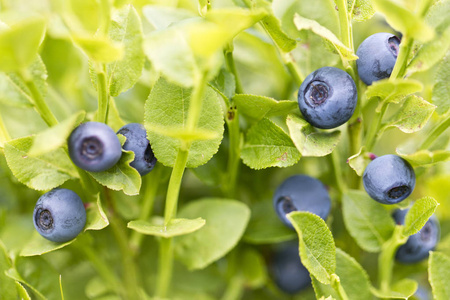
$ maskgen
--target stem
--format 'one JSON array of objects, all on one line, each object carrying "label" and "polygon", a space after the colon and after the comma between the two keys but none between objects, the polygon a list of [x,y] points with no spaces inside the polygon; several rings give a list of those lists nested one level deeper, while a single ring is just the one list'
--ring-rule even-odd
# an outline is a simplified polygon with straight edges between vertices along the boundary
[{"label": "stem", "polygon": [[332,152],[330,155],[331,165],[335,179],[336,187],[340,195],[341,199],[342,195],[346,188],[344,183],[342,179],[342,172],[340,162],[340,157],[339,152],[337,146]]},{"label": "stem", "polygon": [[339,16],[340,28],[341,39],[344,45],[350,48],[351,47],[350,36],[350,27],[347,10],[347,0],[337,0],[336,2],[338,9]]},{"label": "stem", "polygon": [[236,87],[235,92],[239,94],[245,93],[243,91],[242,83],[241,83],[239,75],[238,75],[234,59],[233,52],[233,46],[232,42],[230,42],[227,49],[224,54],[226,63],[229,70],[234,76],[235,77]]},{"label": "stem", "polygon": [[[141,206],[141,211],[138,220],[148,220],[148,219],[152,213],[153,208],[156,195],[160,184],[162,166],[157,165],[153,171],[145,177],[145,187],[144,191],[142,195],[143,202]],[[136,231],[133,231],[130,238],[130,247],[134,250],[135,254],[138,254],[144,235]]]},{"label": "stem", "polygon": [[222,300],[236,300],[241,299],[244,291],[244,287],[242,278],[239,276],[234,276],[231,280],[222,298]]},{"label": "stem", "polygon": [[124,283],[126,294],[126,299],[137,299],[138,295],[138,280],[136,268],[131,251],[129,251],[127,235],[124,229],[127,227],[123,223],[121,219],[117,216],[115,212],[114,205],[111,198],[110,192],[105,186],[104,191],[104,197],[108,205],[108,215],[113,233],[118,245],[122,260],[122,267]]},{"label": "stem", "polygon": [[383,117],[387,109],[388,103],[384,102],[382,106],[381,111],[375,115],[371,125],[369,129],[369,133],[368,133],[365,145],[366,147],[366,151],[370,152],[372,149],[375,143],[378,136],[379,129],[380,129]]},{"label": "stem", "polygon": [[390,80],[396,79],[404,76],[405,70],[406,70],[407,60],[412,49],[414,39],[409,37],[405,35],[402,40],[400,44],[400,48],[396,63],[390,77]]},{"label": "stem", "polygon": [[340,282],[340,278],[335,274],[334,273],[331,277],[331,284],[333,288],[337,293],[341,300],[349,300],[349,299],[345,291]]},{"label": "stem", "polygon": [[434,142],[450,125],[450,114],[448,114],[441,122],[437,127],[436,126],[421,145],[419,149],[422,150],[428,149]]},{"label": "stem", "polygon": [[408,237],[403,236],[402,232],[404,227],[397,225],[394,230],[392,237],[387,241],[383,244],[381,252],[379,258],[379,262],[378,266],[379,268],[378,273],[379,279],[380,289],[382,293],[389,293],[390,289],[390,284],[392,281],[392,274],[394,262],[394,257],[398,247],[407,242]]},{"label": "stem", "polygon": [[27,71],[24,70],[18,73],[19,77],[24,81],[31,94],[32,98],[34,102],[34,107],[41,117],[50,128],[58,123],[58,121],[48,106],[43,96],[38,89],[35,83],[29,75]]},{"label": "stem", "polygon": [[294,80],[297,86],[301,85],[304,79],[304,77],[294,59],[292,54],[290,53],[283,52],[282,50],[277,48],[278,50],[283,60],[283,61]]},{"label": "stem", "polygon": [[173,260],[174,256],[173,249],[173,238],[160,238],[159,259],[159,266],[157,282],[156,289],[156,296],[159,298],[166,298],[167,292],[170,285],[172,275],[173,267]]},{"label": "stem", "polygon": [[0,113],[0,147],[3,147],[5,143],[11,139],[11,138],[5,125],[2,117]]},{"label": "stem", "polygon": [[239,116],[238,111],[235,107],[231,107],[227,113],[226,122],[228,127],[229,145],[229,153],[227,169],[227,174],[226,178],[225,187],[226,192],[229,197],[233,197],[235,195],[236,187],[236,183],[238,176],[239,165],[240,161],[241,143],[241,136],[239,124]]},{"label": "stem", "polygon": [[109,102],[109,95],[107,89],[106,79],[106,75],[104,69],[104,65],[101,66],[102,71],[98,71],[97,74],[97,80],[98,100],[98,104],[97,121],[102,123],[106,123],[107,119]]}]

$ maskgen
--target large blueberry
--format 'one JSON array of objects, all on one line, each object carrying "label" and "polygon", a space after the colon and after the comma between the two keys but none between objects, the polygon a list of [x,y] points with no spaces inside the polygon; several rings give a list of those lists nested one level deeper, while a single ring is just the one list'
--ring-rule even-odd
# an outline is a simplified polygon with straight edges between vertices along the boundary
[{"label": "large blueberry", "polygon": [[84,228],[86,221],[86,212],[82,201],[76,193],[67,189],[57,188],[46,193],[39,198],[36,204],[33,215],[33,222],[36,229],[44,238],[54,242],[66,242],[75,238]]},{"label": "large blueberry", "polygon": [[300,259],[298,241],[296,242],[289,242],[276,249],[273,255],[270,269],[272,274],[273,279],[277,286],[284,292],[290,294],[294,294],[311,285],[311,279],[308,270],[303,265]]},{"label": "large blueberry", "polygon": [[[434,250],[439,240],[440,232],[440,227],[437,219],[434,214],[426,223],[421,230],[417,233],[409,237],[406,243],[398,248],[396,255],[396,259],[400,262],[405,263],[415,263],[420,261],[428,257],[429,251]],[[397,210],[393,212],[393,217],[397,224],[402,225],[404,224],[405,217],[408,211],[408,208],[403,210]]]},{"label": "large blueberry", "polygon": [[377,33],[370,36],[361,43],[356,53],[358,57],[357,66],[359,76],[365,84],[370,85],[374,82],[382,79],[389,78],[395,65],[399,49],[400,40],[394,35],[390,33]]},{"label": "large blueberry", "polygon": [[156,163],[157,159],[154,155],[149,142],[147,138],[147,134],[145,129],[143,125],[138,123],[131,123],[126,125],[119,129],[118,134],[122,134],[126,137],[126,141],[123,146],[124,149],[133,151],[135,154],[135,159],[129,164],[139,172],[141,176],[145,175],[151,171],[154,167]]},{"label": "large blueberry", "polygon": [[96,172],[104,171],[114,166],[119,160],[122,153],[121,144],[115,133],[110,127],[103,123],[95,122],[87,122],[78,126],[71,134],[68,141],[68,147],[70,156],[75,165],[87,171]]},{"label": "large blueberry", "polygon": [[308,75],[299,88],[298,97],[299,108],[306,121],[315,127],[325,129],[335,128],[343,124],[349,120],[353,114],[357,103],[357,90],[354,82],[350,75],[340,69],[332,67],[323,67]]},{"label": "large blueberry", "polygon": [[415,174],[411,165],[404,159],[396,155],[386,155],[375,158],[366,168],[363,175],[363,184],[366,191],[374,200],[384,204],[395,204],[407,198],[412,192],[415,186]]},{"label": "large blueberry", "polygon": [[288,178],[278,187],[273,197],[273,202],[274,208],[278,216],[284,224],[292,228],[294,228],[285,215],[293,211],[307,211],[315,214],[324,219],[326,219],[330,211],[331,203],[328,192],[324,185],[317,179],[304,175],[297,175]]}]

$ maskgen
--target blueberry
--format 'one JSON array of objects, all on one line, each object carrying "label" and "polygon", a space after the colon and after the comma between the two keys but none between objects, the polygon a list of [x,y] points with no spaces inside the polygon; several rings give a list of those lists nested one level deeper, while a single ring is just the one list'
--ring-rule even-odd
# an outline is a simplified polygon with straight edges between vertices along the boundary
[{"label": "blueberry", "polygon": [[377,33],[370,36],[361,43],[356,53],[359,58],[357,61],[357,67],[360,79],[367,85],[371,85],[375,81],[387,78],[389,78],[395,65],[399,49],[400,41],[396,36],[390,33]]},{"label": "blueberry", "polygon": [[301,262],[299,255],[299,251],[298,240],[296,243],[290,242],[281,246],[275,250],[271,263],[270,268],[274,282],[275,282],[279,289],[288,294],[294,294],[311,285],[311,279],[308,271]]},{"label": "blueberry", "polygon": [[[406,243],[398,248],[396,255],[396,259],[400,262],[407,264],[410,263],[415,263],[420,261],[428,257],[429,251],[434,250],[438,242],[440,233],[440,227],[437,219],[434,214],[426,223],[421,230],[417,233],[409,237]],[[393,217],[397,224],[402,225],[404,224],[405,217],[409,209],[403,210],[397,210],[393,212]]]},{"label": "blueberry", "polygon": [[317,215],[323,219],[326,219],[330,211],[331,203],[328,192],[324,185],[317,179],[304,175],[297,175],[288,178],[278,187],[273,197],[273,202],[274,208],[282,222],[289,227],[294,228],[285,215],[293,211],[308,211]]},{"label": "blueberry", "polygon": [[87,171],[96,172],[104,171],[114,166],[119,160],[122,154],[121,143],[113,130],[105,124],[97,122],[87,122],[78,126],[71,134],[68,141],[68,147],[70,156],[75,165]]},{"label": "blueberry", "polygon": [[136,123],[131,123],[126,125],[119,129],[118,134],[122,134],[126,137],[126,141],[123,146],[124,149],[133,151],[135,154],[135,159],[129,164],[139,172],[141,176],[145,175],[151,171],[154,167],[156,163],[157,159],[154,155],[147,137],[146,131],[143,125]]},{"label": "blueberry", "polygon": [[33,215],[33,222],[36,229],[44,238],[54,242],[66,242],[75,238],[84,228],[86,221],[86,212],[82,201],[76,193],[67,189],[57,188],[46,193],[39,198],[36,204]]},{"label": "blueberry", "polygon": [[395,204],[407,198],[412,192],[415,186],[415,174],[413,169],[407,161],[396,155],[385,155],[375,158],[366,168],[363,175],[363,182],[366,192],[375,200],[384,204]]},{"label": "blueberry", "polygon": [[298,97],[299,108],[305,119],[312,125],[318,128],[325,129],[335,128],[343,124],[349,120],[353,114],[357,103],[357,90],[354,82],[350,75],[340,69],[332,67],[323,67],[308,75],[299,88]]}]

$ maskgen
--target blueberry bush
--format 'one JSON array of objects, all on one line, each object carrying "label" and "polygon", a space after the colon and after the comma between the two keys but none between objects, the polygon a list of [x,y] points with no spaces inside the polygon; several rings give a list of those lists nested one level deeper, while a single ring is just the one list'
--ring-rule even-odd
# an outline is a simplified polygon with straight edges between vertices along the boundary
[{"label": "blueberry bush", "polygon": [[449,300],[450,296],[450,67],[450,0],[0,0],[0,299],[320,299],[324,300],[409,299]]}]

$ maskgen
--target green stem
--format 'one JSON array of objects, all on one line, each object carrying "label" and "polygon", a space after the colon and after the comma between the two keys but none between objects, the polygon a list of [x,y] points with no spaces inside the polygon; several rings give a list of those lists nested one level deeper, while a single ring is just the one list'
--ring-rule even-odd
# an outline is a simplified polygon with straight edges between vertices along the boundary
[{"label": "green stem", "polygon": [[396,63],[390,77],[390,80],[392,80],[403,77],[406,69],[407,64],[407,60],[412,49],[413,43],[414,43],[414,39],[409,37],[405,35],[402,39],[400,46],[399,52]]},{"label": "green stem", "polygon": [[0,115],[0,147],[3,147],[4,143],[5,143],[11,139],[11,138],[5,125],[3,121],[1,114]]},{"label": "green stem", "polygon": [[242,278],[237,275],[232,278],[231,279],[224,294],[222,298],[222,300],[236,300],[241,299],[244,291],[244,287]]},{"label": "green stem", "polygon": [[340,278],[336,275],[334,273],[331,277],[331,284],[333,288],[339,296],[341,300],[349,300],[349,298],[346,293],[340,282]]},{"label": "green stem", "polygon": [[43,96],[40,92],[35,83],[27,72],[28,71],[22,71],[18,73],[18,74],[25,83],[31,94],[32,98],[34,102],[34,106],[36,110],[40,115],[41,117],[50,128],[58,123],[58,121],[48,106]]},{"label": "green stem", "polygon": [[173,266],[173,260],[174,256],[173,249],[173,238],[160,238],[159,257],[159,267],[157,280],[156,291],[156,296],[160,298],[166,298],[167,294],[170,284],[172,276]]},{"label": "green stem", "polygon": [[[144,191],[141,198],[142,198],[143,202],[141,206],[141,211],[138,219],[147,221],[152,213],[156,195],[161,181],[161,176],[162,166],[157,165],[151,173],[144,177],[145,179]],[[138,253],[143,239],[145,235],[142,234],[136,231],[133,231],[130,238],[130,246],[134,251],[135,255]]]},{"label": "green stem", "polygon": [[421,145],[419,149],[422,150],[429,149],[430,147],[434,142],[450,125],[450,112],[440,123],[440,124],[436,126]]},{"label": "green stem", "polygon": [[383,244],[381,252],[379,258],[378,271],[378,275],[380,287],[381,292],[385,294],[390,292],[390,285],[392,281],[392,274],[394,262],[394,257],[398,247],[407,242],[407,237],[403,236],[402,232],[404,227],[397,225],[394,230],[392,237],[387,241]]},{"label": "green stem", "polygon": [[227,113],[226,122],[228,127],[229,145],[229,155],[228,160],[226,181],[225,183],[226,189],[225,187],[226,192],[229,197],[234,197],[236,190],[236,184],[237,180],[240,161],[241,143],[241,135],[239,123],[239,116],[238,111],[235,107],[231,107]]},{"label": "green stem", "polygon": [[287,53],[277,48],[283,60],[283,62],[287,68],[297,86],[301,85],[304,79],[304,77],[299,67],[295,61],[292,54],[291,53]]},{"label": "green stem", "polygon": [[340,28],[341,40],[345,46],[349,47],[350,48],[351,47],[350,36],[350,25],[347,10],[347,0],[337,0],[336,2],[337,4],[339,16]]},{"label": "green stem", "polygon": [[233,45],[231,41],[230,43],[227,50],[226,49],[224,54],[226,63],[227,66],[229,71],[234,75],[236,84],[235,92],[239,94],[245,93],[244,92],[236,67],[233,54]]},{"label": "green stem", "polygon": [[387,109],[388,105],[385,101],[382,105],[381,111],[375,115],[372,121],[372,123],[369,129],[369,130],[365,144],[366,148],[366,151],[370,152],[375,144],[376,141],[378,137],[379,130],[381,126],[383,117]]},{"label": "green stem", "polygon": [[126,299],[137,299],[139,290],[138,285],[138,278],[137,273],[136,266],[133,259],[134,259],[129,248],[128,239],[127,235],[124,229],[126,228],[125,224],[122,221],[117,215],[114,206],[114,204],[111,198],[110,191],[105,186],[104,190],[104,199],[106,200],[108,207],[108,216],[113,233],[119,247],[119,250],[121,254],[122,264],[123,277],[126,294],[127,295]]},{"label": "green stem", "polygon": [[104,72],[104,67],[102,64],[101,68],[102,70],[97,72],[97,80],[98,100],[98,104],[97,121],[102,123],[106,123],[107,121],[108,110],[109,102],[109,96],[107,88],[106,77],[105,70]]},{"label": "green stem", "polygon": [[342,171],[340,161],[340,157],[338,148],[336,147],[332,152],[330,155],[331,165],[335,179],[336,187],[339,193],[339,197],[341,198],[346,188],[342,178]]}]

